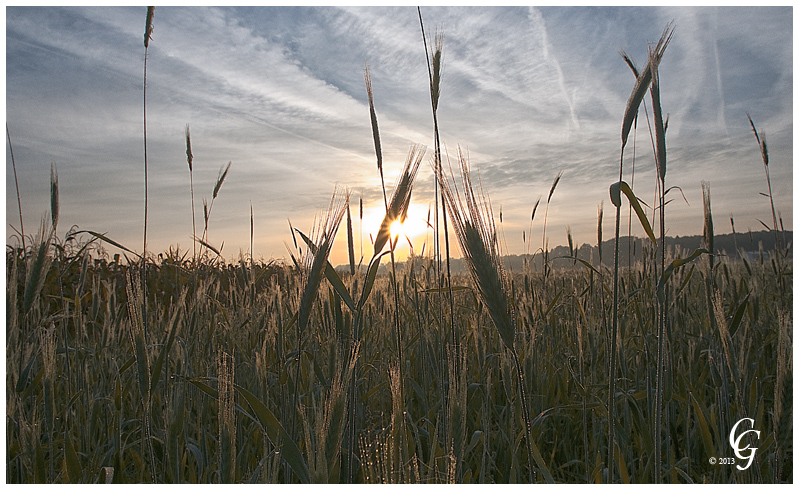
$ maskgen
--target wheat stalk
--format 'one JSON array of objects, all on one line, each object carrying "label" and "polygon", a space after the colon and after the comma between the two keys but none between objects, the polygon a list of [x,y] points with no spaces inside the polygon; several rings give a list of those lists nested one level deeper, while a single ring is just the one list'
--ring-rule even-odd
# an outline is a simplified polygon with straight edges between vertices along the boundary
[{"label": "wheat stalk", "polygon": [[[650,49],[648,62],[643,71],[637,74],[636,82],[625,107],[621,131],[621,144],[619,166],[619,183],[622,183],[624,149],[633,123],[637,118],[638,109],[647,90],[653,83],[657,83],[657,69],[673,34],[673,24],[669,22],[654,49]],[[618,303],[619,295],[618,286],[620,217],[620,200],[615,200],[614,204],[616,208],[613,290],[613,315],[610,339],[611,354],[609,364],[608,417],[608,444],[607,453],[608,483],[613,483],[615,435],[615,398],[618,319]],[[661,124],[656,124],[656,128],[663,132],[663,136],[657,135],[658,145],[656,149],[656,156],[659,180],[662,182],[665,176],[665,127]],[[660,482],[660,431],[656,428],[655,468],[656,480]],[[659,92],[652,91],[653,104],[657,100],[656,111],[660,111]],[[637,71],[629,58],[622,52],[623,57],[635,74]],[[658,376],[659,381],[662,365],[661,350],[659,347]],[[659,427],[660,409],[656,408],[656,427]],[[657,114],[656,121],[662,121],[661,117]],[[661,388],[658,384],[658,395],[661,395]],[[658,396],[657,407],[661,398]],[[664,209],[661,204],[661,214]],[[658,337],[662,341],[662,334]]]},{"label": "wheat stalk", "polygon": [[144,310],[139,307],[144,304],[143,294],[139,276],[128,271],[126,289],[128,299],[129,327],[129,335],[133,346],[134,356],[137,368],[139,389],[142,402],[142,423],[144,431],[142,443],[146,449],[149,461],[149,469],[151,482],[155,483],[155,461],[151,429],[150,413],[151,405],[151,377],[150,366],[144,327],[145,323],[144,316]]},{"label": "wheat stalk", "polygon": [[[304,334],[309,322],[311,310],[317,295],[332,246],[339,226],[349,201],[349,193],[339,194],[336,188],[327,211],[320,220],[315,223],[309,236],[313,246],[306,247],[304,252],[299,260],[292,255],[292,259],[300,266],[304,284],[299,304],[297,329],[298,343],[294,398],[293,405],[298,410],[299,392],[299,376],[303,350]],[[294,429],[294,414],[292,410],[291,424],[292,432]]]},{"label": "wheat stalk", "polygon": [[376,155],[377,165],[380,175],[385,207],[388,209],[388,204],[384,179],[382,152],[379,131],[374,103],[373,94],[371,83],[371,79],[368,64],[364,69],[364,78],[367,90],[367,94],[369,103],[371,123]]},{"label": "wheat stalk", "polygon": [[713,220],[711,210],[710,186],[708,182],[702,181],[701,184],[703,195],[703,212],[704,216],[703,237],[703,242],[702,247],[709,251],[708,257],[711,271],[711,273],[714,266],[714,239]]},{"label": "wheat stalk", "polygon": [[148,163],[147,140],[147,113],[146,98],[147,62],[149,43],[151,39],[153,28],[152,22],[154,13],[154,6],[149,6],[147,12],[144,39],[145,54],[144,59],[143,86],[143,131],[144,153],[144,184],[145,189],[143,239],[142,270],[142,284],[144,289],[142,310],[143,308],[143,327],[145,338],[147,337],[146,310],[147,288],[146,273],[147,251],[148,198]]},{"label": "wheat stalk", "polygon": [[[459,148],[459,160],[463,191],[462,198],[452,177],[452,182],[440,169],[435,169],[442,190],[442,194],[446,201],[454,230],[464,258],[468,264],[472,279],[483,303],[486,307],[505,347],[510,351],[516,367],[530,464],[534,461],[547,482],[553,483],[554,481],[532,437],[532,428],[526,399],[524,377],[514,343],[516,322],[514,307],[511,297],[511,285],[502,263],[494,220],[490,202],[481,190],[478,197],[474,190],[468,161]],[[530,477],[532,482],[533,476],[532,471]]]},{"label": "wheat stalk", "polygon": [[21,200],[17,175],[15,162],[8,124],[6,124],[7,136],[11,158],[12,166],[13,171],[17,197],[20,222],[20,230],[22,245],[23,255],[25,250],[25,243],[24,224],[22,216],[21,204]]},{"label": "wheat stalk", "polygon": [[390,201],[374,242],[374,256],[378,256],[390,238],[390,229],[392,224],[396,221],[403,221],[407,214],[410,203],[413,188],[413,184],[421,162],[425,152],[425,146],[415,145],[410,149],[403,169],[399,176],[394,188]]},{"label": "wheat stalk", "polygon": [[[41,354],[43,362],[43,389],[45,420],[45,426],[49,438],[53,438],[55,427],[55,414],[54,391],[55,369],[55,325],[51,322],[50,328],[42,329],[39,336],[39,341],[41,348]],[[55,482],[54,459],[54,444],[49,444],[49,482]]]},{"label": "wheat stalk", "polygon": [[303,272],[305,284],[301,298],[298,319],[299,333],[304,332],[309,320],[311,307],[315,299],[334,240],[349,200],[349,192],[341,196],[336,188],[333,194],[328,210],[324,215],[314,226],[312,232],[309,236],[316,247],[307,247],[302,257],[302,261],[304,268]]},{"label": "wheat stalk", "polygon": [[219,448],[218,452],[219,460],[219,482],[223,484],[235,483],[236,465],[236,430],[234,384],[235,360],[233,356],[224,352],[220,347],[217,357],[218,385],[218,424]]},{"label": "wheat stalk", "polygon": [[51,164],[50,182],[51,194],[50,192],[51,200],[51,218],[53,229],[53,233],[55,236],[59,217],[60,208],[59,199],[59,192],[58,175],[55,163]]},{"label": "wheat stalk", "polygon": [[[190,187],[191,197],[192,219],[192,237],[196,237],[195,207],[194,200],[193,177],[193,156],[191,146],[191,140],[189,123],[187,124],[185,130],[186,149],[187,161],[190,173]],[[193,253],[194,265],[196,265],[197,259],[196,240],[192,240],[193,244]]]}]

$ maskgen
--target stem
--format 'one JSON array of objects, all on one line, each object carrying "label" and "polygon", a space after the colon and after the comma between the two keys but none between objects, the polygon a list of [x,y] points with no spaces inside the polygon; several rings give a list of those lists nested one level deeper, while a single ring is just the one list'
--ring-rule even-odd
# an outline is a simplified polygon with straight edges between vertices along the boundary
[{"label": "stem", "polygon": [[144,135],[143,139],[144,145],[144,178],[145,190],[144,213],[143,247],[142,264],[142,277],[143,299],[142,314],[145,342],[147,338],[147,308],[146,310],[147,298],[146,265],[147,257],[147,233],[148,211],[148,165],[147,142],[147,127],[146,104],[146,84],[147,62],[147,56],[148,48],[145,46],[144,69],[143,102],[143,129]]},{"label": "stem", "polygon": [[7,136],[11,158],[13,170],[17,196],[19,213],[20,221],[20,228],[22,241],[23,257],[25,252],[25,240],[24,227],[22,215],[20,194],[15,163],[8,125],[6,123]]},{"label": "stem", "polygon": [[[616,368],[616,362],[617,352],[616,352],[618,321],[618,302],[619,248],[620,222],[620,206],[616,206],[615,225],[614,269],[613,282],[613,311],[611,335],[610,342],[611,352],[609,364],[608,416],[608,457],[607,461],[608,473],[608,483],[612,483],[613,479],[613,466],[615,439],[614,425],[615,415]],[[619,167],[619,182],[622,182],[623,170],[623,148],[622,148]]]},{"label": "stem", "polygon": [[193,184],[193,170],[190,170],[191,201],[192,213],[192,217],[193,249],[194,265],[196,266],[197,262],[197,255],[196,244],[197,246],[196,237],[196,233],[195,210],[194,193]]},{"label": "stem", "polygon": [[[667,284],[664,288],[665,298],[661,305],[661,311],[658,320],[658,340],[656,386],[655,429],[655,476],[656,482],[661,482],[662,478],[662,470],[661,466],[662,456],[662,428],[663,378],[664,337],[667,318]],[[665,270],[665,226],[664,224],[665,182],[661,179],[660,206],[661,257],[661,275]]]},{"label": "stem", "polygon": [[[447,275],[448,285],[451,285],[450,256],[445,203],[443,193],[439,193],[439,181],[435,178],[434,252],[439,301],[439,321],[443,324],[443,304],[440,300],[442,286],[440,239],[439,210],[438,204],[440,194],[441,206],[444,222],[445,239],[447,262]],[[433,92],[433,76],[430,59],[420,7],[417,8],[427,64],[431,97],[431,106],[433,115],[435,146],[435,163],[436,175],[440,175],[441,167],[441,161],[439,135],[435,102]],[[453,345],[457,342],[454,323],[454,305],[450,286],[449,291],[451,324],[450,329]],[[444,413],[448,413],[446,389],[443,382],[441,386]],[[443,425],[443,433],[448,435],[448,422],[444,416]],[[446,359],[446,347],[442,356]]]},{"label": "stem", "polygon": [[615,435],[614,431],[615,409],[616,373],[616,343],[618,324],[618,270],[620,211],[620,207],[616,207],[616,226],[615,249],[614,257],[615,263],[613,280],[614,284],[612,325],[610,343],[611,349],[609,379],[608,408],[608,483],[612,483],[613,477],[613,465],[614,443]]},{"label": "stem", "polygon": [[532,428],[530,418],[529,410],[527,405],[524,387],[524,379],[520,362],[517,354],[514,349],[511,351],[517,371],[519,392],[522,405],[522,412],[525,428],[527,446],[528,452],[528,459],[531,471],[530,472],[530,483],[534,483],[533,478],[534,473],[533,466],[534,459],[532,445]]},{"label": "stem", "polygon": [[532,437],[532,427],[529,410],[526,399],[524,387],[524,377],[519,359],[515,349],[510,349],[513,356],[517,371],[522,408],[526,432],[526,436],[530,469],[530,482],[533,483],[535,472],[533,462],[538,467],[541,472],[544,479],[547,483],[555,483]]}]

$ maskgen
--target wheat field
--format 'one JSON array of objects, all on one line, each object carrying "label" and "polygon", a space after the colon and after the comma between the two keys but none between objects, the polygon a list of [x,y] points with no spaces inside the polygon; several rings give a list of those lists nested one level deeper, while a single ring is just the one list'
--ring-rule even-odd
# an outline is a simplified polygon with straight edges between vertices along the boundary
[{"label": "wheat field", "polygon": [[[147,251],[146,223],[142,255],[102,234],[73,228],[59,237],[58,174],[51,171],[51,212],[33,236],[22,233],[6,250],[6,483],[786,483],[792,480],[792,257],[772,205],[774,249],[723,255],[715,252],[710,187],[703,183],[702,246],[693,251],[665,247],[666,127],[660,108],[658,67],[674,31],[668,25],[641,72],[626,58],[636,82],[621,121],[620,163],[641,101],[650,96],[659,207],[646,211],[624,178],[607,183],[616,218],[616,257],[552,257],[545,245],[515,270],[504,263],[501,226],[486,189],[472,179],[468,156],[459,153],[454,170],[442,163],[437,116],[444,39],[425,40],[436,146],[431,152],[436,180],[436,205],[443,224],[427,254],[396,262],[391,224],[406,217],[424,148],[412,147],[396,185],[383,187],[386,214],[366,263],[354,262],[350,191],[338,188],[311,230],[285,231],[293,250],[286,261],[257,262],[243,253],[237,261],[225,261],[206,238],[214,199],[224,199],[223,184],[231,165],[221,168],[210,203],[203,204],[204,223],[191,250]],[[627,211],[646,240],[638,261],[619,266],[619,216]],[[742,439],[757,450],[750,466],[731,447],[731,429],[744,418],[760,433]],[[378,172],[383,180],[380,135],[368,70],[365,74]],[[335,269],[328,259],[335,240],[348,241],[350,264]],[[769,177],[766,139],[750,119],[766,172]],[[469,272],[452,273],[450,261],[458,247]],[[154,12],[148,9],[143,46],[148,47]],[[186,126],[186,155],[192,172],[191,134]],[[565,260],[574,267],[554,267]]]}]

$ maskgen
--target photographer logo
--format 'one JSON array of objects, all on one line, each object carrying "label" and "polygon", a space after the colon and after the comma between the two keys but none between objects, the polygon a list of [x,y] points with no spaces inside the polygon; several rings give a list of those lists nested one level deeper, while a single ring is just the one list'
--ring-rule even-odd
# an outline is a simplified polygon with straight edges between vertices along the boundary
[{"label": "photographer logo", "polygon": [[[754,430],[754,420],[750,418],[741,418],[733,427],[730,433],[729,442],[737,458],[743,460],[748,460],[744,468],[739,465],[735,466],[740,470],[744,470],[748,469],[754,459],[757,448],[752,447],[748,444],[742,448],[740,446],[745,435],[749,433],[756,433],[758,440],[760,437],[760,430]],[[746,420],[752,428],[742,432],[736,436],[739,425]],[[743,454],[748,450],[749,451],[748,455]]]}]

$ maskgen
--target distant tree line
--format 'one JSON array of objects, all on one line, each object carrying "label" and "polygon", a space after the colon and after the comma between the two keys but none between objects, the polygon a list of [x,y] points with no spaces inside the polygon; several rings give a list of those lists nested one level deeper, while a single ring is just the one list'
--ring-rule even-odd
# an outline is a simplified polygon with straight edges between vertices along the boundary
[{"label": "distant tree line", "polygon": [[[767,260],[771,251],[775,250],[775,234],[770,231],[749,231],[714,236],[713,252],[739,261],[742,256],[750,260],[758,257],[761,252]],[[588,244],[574,244],[574,250],[570,250],[568,246],[559,246],[548,251],[550,266],[554,268],[570,268],[580,264],[568,258],[575,257],[598,267],[600,259],[597,246]],[[635,265],[643,256],[646,243],[642,238],[625,236],[620,238],[619,260],[621,266]],[[699,235],[678,237],[666,237],[667,253],[677,257],[687,256],[702,245],[703,236]],[[508,255],[503,258],[508,271],[522,271],[527,263],[534,270],[541,268],[542,256],[540,249],[536,254]],[[602,264],[612,265],[615,241],[611,239],[602,242]],[[777,237],[781,245],[787,252],[788,256],[792,258],[792,231],[778,232]],[[467,273],[466,266],[462,259],[453,259],[451,265],[453,273]],[[400,270],[406,264],[402,263],[397,265]],[[384,266],[381,266],[380,273],[384,272]],[[343,266],[339,266],[343,272]]]}]

